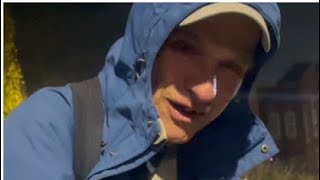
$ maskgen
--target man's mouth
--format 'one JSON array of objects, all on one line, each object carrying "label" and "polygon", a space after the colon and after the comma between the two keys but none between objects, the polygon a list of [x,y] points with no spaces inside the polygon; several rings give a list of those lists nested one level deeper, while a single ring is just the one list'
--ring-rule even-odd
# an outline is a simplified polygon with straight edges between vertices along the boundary
[{"label": "man's mouth", "polygon": [[173,118],[177,120],[187,122],[191,122],[193,119],[197,118],[195,117],[203,114],[199,113],[196,111],[183,105],[173,101],[169,100],[168,101],[171,107],[170,108],[170,114],[172,117]]}]

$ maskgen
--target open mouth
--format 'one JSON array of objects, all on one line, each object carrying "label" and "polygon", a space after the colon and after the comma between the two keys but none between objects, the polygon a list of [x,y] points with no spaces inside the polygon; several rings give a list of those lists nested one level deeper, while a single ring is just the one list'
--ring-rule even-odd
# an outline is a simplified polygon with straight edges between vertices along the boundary
[{"label": "open mouth", "polygon": [[188,108],[180,104],[170,100],[168,100],[168,101],[172,108],[171,111],[171,117],[172,115],[174,119],[185,121],[189,122],[197,116],[200,115],[199,113],[194,110]]}]

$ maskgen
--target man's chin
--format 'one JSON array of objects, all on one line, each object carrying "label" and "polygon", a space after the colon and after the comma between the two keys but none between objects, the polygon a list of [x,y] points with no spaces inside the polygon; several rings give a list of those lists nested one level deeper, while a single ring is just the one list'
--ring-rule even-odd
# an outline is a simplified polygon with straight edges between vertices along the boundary
[{"label": "man's chin", "polygon": [[172,144],[184,144],[188,142],[192,139],[192,136],[184,135],[179,135],[181,136],[176,136],[168,137],[168,142]]}]

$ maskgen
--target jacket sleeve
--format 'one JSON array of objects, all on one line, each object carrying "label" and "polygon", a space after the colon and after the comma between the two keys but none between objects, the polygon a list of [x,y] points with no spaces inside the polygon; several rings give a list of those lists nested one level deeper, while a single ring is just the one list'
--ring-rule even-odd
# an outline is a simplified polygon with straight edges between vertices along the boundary
[{"label": "jacket sleeve", "polygon": [[31,96],[8,116],[4,121],[4,180],[19,180],[23,179],[42,180],[68,180],[73,179],[72,160],[72,149],[73,127],[74,123],[72,109],[71,90],[69,86],[59,88],[45,88],[38,91]]}]

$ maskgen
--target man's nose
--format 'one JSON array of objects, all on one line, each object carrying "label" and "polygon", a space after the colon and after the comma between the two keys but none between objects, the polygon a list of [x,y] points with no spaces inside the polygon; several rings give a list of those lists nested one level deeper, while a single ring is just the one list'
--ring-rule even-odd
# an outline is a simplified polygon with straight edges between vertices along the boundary
[{"label": "man's nose", "polygon": [[190,88],[192,101],[197,109],[201,109],[205,108],[212,103],[217,94],[217,82],[216,77],[215,77],[210,80],[208,80],[195,84]]}]

